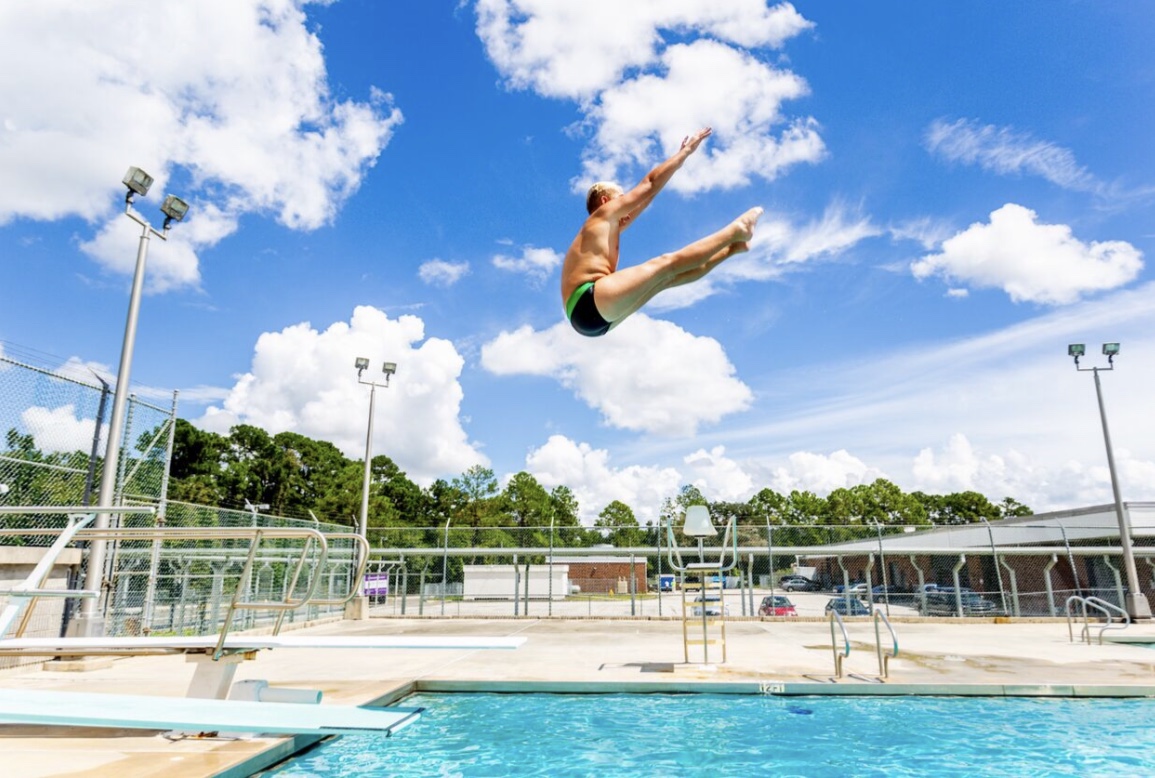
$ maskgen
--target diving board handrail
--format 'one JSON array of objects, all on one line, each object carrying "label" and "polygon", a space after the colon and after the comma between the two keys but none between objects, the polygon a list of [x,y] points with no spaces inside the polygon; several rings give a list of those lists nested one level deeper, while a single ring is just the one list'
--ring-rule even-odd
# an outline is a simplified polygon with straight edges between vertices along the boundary
[{"label": "diving board handrail", "polygon": [[[67,528],[20,528],[0,527],[0,537],[7,535],[58,536],[52,547],[58,550],[48,553],[41,561],[44,570],[48,571],[63,548],[73,541],[154,541],[177,542],[195,540],[225,540],[250,541],[245,571],[240,577],[231,603],[224,617],[221,633],[221,645],[231,626],[236,610],[278,610],[281,617],[287,612],[312,603],[321,575],[308,575],[305,590],[298,598],[292,596],[308,561],[313,558],[315,570],[325,570],[328,558],[328,544],[324,534],[313,528],[293,527],[243,528],[165,527],[115,527],[99,528],[74,526]],[[261,540],[300,540],[302,545],[296,563],[289,573],[290,583],[282,600],[241,601],[240,590],[246,581]],[[25,615],[15,636],[22,636],[32,608],[39,593],[10,604],[16,614],[23,610]],[[30,576],[24,585],[29,590],[36,589],[30,583],[36,579]],[[75,591],[70,596],[93,596],[87,592]],[[279,631],[283,618],[277,618],[274,634]],[[360,582],[357,577],[351,590],[355,593]],[[65,592],[53,592],[58,597]]]},{"label": "diving board handrail", "polygon": [[[828,613],[828,620],[830,624],[832,647],[835,669],[835,675],[837,679],[843,677],[843,658],[849,657],[851,649],[848,632],[841,617],[835,609],[831,608]],[[839,653],[837,646],[837,639],[835,631],[835,622],[841,630],[844,644],[844,653]]]},{"label": "diving board handrail", "polygon": [[[367,540],[358,533],[326,533],[325,536],[328,541],[339,540],[351,540],[359,546],[359,551],[353,555],[356,562],[353,570],[352,583],[349,593],[342,597],[330,598],[324,598],[314,597],[309,600],[309,605],[330,606],[338,606],[343,605],[353,598],[360,590],[361,584],[368,564],[371,548]],[[330,558],[344,555],[330,550]]]},{"label": "diving board handrail", "polygon": [[[321,570],[326,568],[328,556],[328,543],[325,535],[314,528],[288,527],[224,528],[167,528],[111,528],[91,531],[94,539],[123,540],[252,539],[245,562],[223,619],[213,657],[218,660],[225,652],[225,641],[233,624],[235,613],[240,610],[269,610],[279,612],[272,634],[278,634],[283,622],[283,614],[310,603],[320,581],[321,575],[308,576],[305,593],[294,600],[293,593],[312,551],[312,546],[317,546],[315,568]],[[291,570],[283,600],[241,600],[242,589],[247,591],[254,559],[263,539],[299,539],[303,541],[296,564]],[[89,533],[81,533],[86,539]]]},{"label": "diving board handrail", "polygon": [[[1065,601],[1065,607],[1070,641],[1074,642],[1071,605],[1082,605],[1082,618],[1084,623],[1081,633],[1081,639],[1090,645],[1090,620],[1088,608],[1093,608],[1104,614],[1106,622],[1100,629],[1098,634],[1099,644],[1103,645],[1103,633],[1110,629],[1124,629],[1131,624],[1130,614],[1124,609],[1120,607],[1095,596],[1088,596],[1072,595]],[[1112,611],[1118,612],[1122,617],[1122,623],[1115,623],[1112,618]]]},{"label": "diving board handrail", "polygon": [[[43,587],[61,553],[80,531],[96,518],[95,512],[84,516],[70,517],[69,526],[60,531],[58,536],[25,580],[6,592],[0,592],[8,595],[9,600],[4,609],[0,614],[0,639],[4,636],[12,622],[23,613],[16,635],[21,635],[26,628],[37,598],[42,596],[60,596],[61,591],[54,591],[49,595]],[[95,596],[99,593],[84,592],[82,596]]]}]

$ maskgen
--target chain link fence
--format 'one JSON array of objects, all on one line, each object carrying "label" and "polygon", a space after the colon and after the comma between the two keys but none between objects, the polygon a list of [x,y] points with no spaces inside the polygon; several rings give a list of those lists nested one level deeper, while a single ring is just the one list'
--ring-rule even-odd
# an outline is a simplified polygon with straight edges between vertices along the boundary
[{"label": "chain link fence", "polygon": [[[100,385],[66,375],[50,372],[0,356],[0,483],[0,505],[88,505],[97,502],[112,403],[112,388],[95,374],[91,377]],[[170,444],[175,425],[176,399],[165,409],[129,396],[126,409],[114,503],[125,501],[159,502],[166,491]]]},{"label": "chain link fence", "polygon": [[[1109,510],[1107,517],[1031,524],[1023,521],[944,527],[836,525],[738,526],[727,556],[735,565],[725,574],[724,605],[727,616],[757,618],[825,617],[831,608],[843,615],[870,615],[879,607],[891,618],[1065,618],[1070,597],[1097,597],[1122,609],[1129,587],[1124,555]],[[547,527],[447,527],[379,531],[367,576],[372,616],[678,618],[695,603],[683,601],[665,537],[646,547],[567,546],[567,533]],[[1155,547],[1138,535],[1134,552],[1140,592],[1155,592]],[[763,608],[763,599],[785,595],[794,612],[782,617],[778,608]],[[698,549],[679,539],[681,558],[697,561]],[[437,546],[406,546],[401,539],[435,538]],[[717,559],[719,548],[706,546],[705,559]],[[480,596],[475,592],[483,577],[491,581]],[[477,545],[499,539],[502,545]]]},{"label": "chain link fence", "polygon": [[[223,629],[244,629],[335,616],[351,592],[356,555],[355,542],[345,527],[165,500],[176,409],[175,398],[167,410],[131,396],[127,401],[114,503],[127,508],[109,517],[107,538],[87,528],[60,555],[41,586],[60,591],[81,589],[88,579],[85,553],[90,542],[107,543],[96,612],[107,636],[211,634]],[[0,511],[24,505],[22,511],[0,513],[0,589],[7,590],[24,581],[59,534],[89,506],[98,502],[113,390],[94,373],[95,384],[74,375],[54,373],[0,356]],[[86,603],[80,597],[43,597],[7,630],[8,637],[18,630],[24,637],[59,637],[69,633]],[[38,661],[0,657],[0,668]],[[0,593],[0,610],[8,605],[10,597]],[[231,623],[226,625],[231,607],[236,609]],[[59,507],[73,506],[72,515]]]}]

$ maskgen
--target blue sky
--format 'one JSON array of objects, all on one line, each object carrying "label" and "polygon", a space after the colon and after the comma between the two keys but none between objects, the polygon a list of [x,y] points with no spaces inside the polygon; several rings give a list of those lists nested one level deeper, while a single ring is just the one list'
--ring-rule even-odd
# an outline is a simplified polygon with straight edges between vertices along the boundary
[{"label": "blue sky", "polygon": [[[1123,343],[1116,371],[1103,379],[1125,499],[1155,499],[1155,279],[1149,266],[1155,237],[1155,57],[1148,44],[1155,6],[1118,2],[772,4],[753,0],[478,0],[474,2],[209,0],[181,7],[108,0],[76,5],[52,0],[0,10],[0,327],[0,351],[38,366],[116,372],[139,229],[121,214],[124,170],[137,164],[158,179],[137,210],[159,223],[163,192],[179,193],[193,205],[189,219],[151,245],[132,379],[135,390],[159,398],[178,388],[181,416],[219,433],[240,422],[327,439],[360,458],[369,399],[352,366],[356,356],[399,364],[391,387],[378,394],[375,445],[421,484],[483,464],[504,478],[520,470],[576,490],[587,519],[618,498],[647,520],[687,482],[714,499],[745,499],[759,488],[829,490],[886,477],[909,491],[979,490],[996,501],[1009,494],[1041,511],[1109,501],[1111,495],[1091,376],[1075,373],[1065,346],[1086,341],[1092,365],[1104,340]],[[754,204],[767,209],[748,254],[730,260],[700,283],[668,292],[603,339],[582,339],[564,324],[558,287],[561,256],[584,218],[584,188],[600,177],[632,184],[691,132],[708,124],[715,132],[623,239],[622,264],[638,262],[714,231]]]}]

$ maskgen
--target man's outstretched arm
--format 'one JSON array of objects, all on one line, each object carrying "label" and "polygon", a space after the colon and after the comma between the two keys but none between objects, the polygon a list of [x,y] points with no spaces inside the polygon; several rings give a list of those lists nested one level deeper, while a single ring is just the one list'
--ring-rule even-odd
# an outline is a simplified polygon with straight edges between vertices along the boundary
[{"label": "man's outstretched arm", "polygon": [[686,137],[678,150],[669,158],[655,167],[632,189],[613,201],[620,218],[627,218],[631,221],[641,213],[668,182],[685,161],[698,147],[702,141],[712,133],[712,129],[707,127],[692,135]]}]

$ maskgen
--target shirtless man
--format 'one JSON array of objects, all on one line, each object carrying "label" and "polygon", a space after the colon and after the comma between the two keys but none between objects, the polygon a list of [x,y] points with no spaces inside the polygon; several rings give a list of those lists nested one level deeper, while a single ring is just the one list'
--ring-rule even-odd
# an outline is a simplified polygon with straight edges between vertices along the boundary
[{"label": "shirtless man", "polygon": [[764,209],[758,207],[751,209],[723,229],[674,252],[661,255],[638,265],[618,270],[620,234],[642,212],[712,130],[706,128],[685,139],[677,152],[652,170],[628,193],[612,182],[600,182],[591,187],[587,196],[588,217],[567,252],[562,270],[561,294],[570,323],[579,334],[594,337],[603,335],[663,290],[697,280],[705,275],[724,259],[747,250],[757,221]]}]

